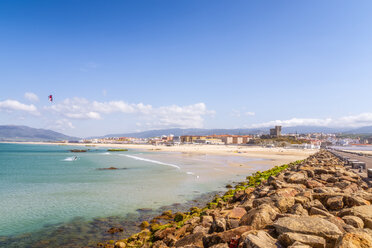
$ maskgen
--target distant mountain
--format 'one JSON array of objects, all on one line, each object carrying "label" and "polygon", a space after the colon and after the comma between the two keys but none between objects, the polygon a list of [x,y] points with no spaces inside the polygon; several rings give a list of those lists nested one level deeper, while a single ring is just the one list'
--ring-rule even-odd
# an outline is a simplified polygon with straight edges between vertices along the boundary
[{"label": "distant mountain", "polygon": [[372,134],[372,126],[364,126],[366,127],[362,127],[351,130],[350,130],[343,133],[350,134]]},{"label": "distant mountain", "polygon": [[77,140],[80,138],[68,136],[51,130],[43,129],[38,129],[25,126],[7,125],[0,125],[0,141],[49,141],[72,140]]},{"label": "distant mountain", "polygon": [[[186,135],[211,135],[215,134],[219,135],[223,134],[238,135],[266,134],[268,134],[270,127],[266,128],[257,128],[235,129],[199,129],[195,128],[191,129],[183,129],[177,128],[173,129],[153,130],[146,131],[142,132],[126,133],[114,134],[109,134],[102,137],[131,137],[142,138],[157,137],[163,135],[168,135],[172,134],[177,136]],[[317,132],[322,133],[341,133],[349,130],[345,128],[332,128],[312,126],[296,126],[294,127],[283,127],[281,132],[285,134],[292,133],[313,133]]]},{"label": "distant mountain", "polygon": [[201,135],[224,134],[235,134],[246,135],[254,133],[261,133],[261,131],[257,129],[196,129],[198,128],[186,129],[175,128],[173,129],[151,130],[147,131],[131,133],[111,134],[109,134],[102,137],[130,137],[143,138],[156,137],[164,135],[168,135],[172,134],[176,136],[189,135]]},{"label": "distant mountain", "polygon": [[282,129],[282,133],[287,133],[285,134],[292,133],[315,133],[341,133],[346,131],[350,129],[346,128],[332,128],[316,126],[296,126],[292,127],[283,127]]}]

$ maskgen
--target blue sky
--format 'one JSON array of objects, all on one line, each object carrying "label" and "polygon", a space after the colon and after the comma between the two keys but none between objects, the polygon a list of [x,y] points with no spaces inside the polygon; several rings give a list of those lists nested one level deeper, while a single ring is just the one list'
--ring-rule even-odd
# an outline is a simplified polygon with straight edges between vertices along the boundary
[{"label": "blue sky", "polygon": [[[354,127],[372,125],[372,30],[371,1],[211,1],[77,1],[29,1],[5,0],[0,2],[0,124],[13,124],[52,129],[76,136],[85,136],[176,127],[230,128],[247,127],[264,127],[276,124],[287,126],[299,125],[340,126]],[[46,97],[52,93],[55,101],[51,104]]]}]

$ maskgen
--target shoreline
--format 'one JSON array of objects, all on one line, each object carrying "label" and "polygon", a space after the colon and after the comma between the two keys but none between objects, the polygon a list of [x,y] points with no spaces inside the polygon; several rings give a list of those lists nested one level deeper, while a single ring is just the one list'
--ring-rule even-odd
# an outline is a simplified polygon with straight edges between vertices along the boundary
[{"label": "shoreline", "polygon": [[171,146],[165,146],[161,145],[157,146],[148,144],[103,144],[81,143],[68,143],[46,142],[0,142],[0,143],[15,144],[46,145],[75,146],[105,148],[123,148],[141,150],[157,153],[158,152],[168,152],[176,154],[178,153],[194,155],[204,155],[231,156],[238,156],[250,158],[259,158],[264,160],[258,161],[252,161],[252,165],[263,164],[271,166],[269,167],[277,166],[295,161],[304,159],[320,150],[318,149],[306,149],[284,148],[269,148],[257,146],[222,145],[203,145],[187,144]]},{"label": "shoreline", "polygon": [[[145,145],[107,144],[96,145],[97,148],[105,148],[118,147],[142,150],[146,150],[154,153],[154,154],[163,152],[172,154],[174,156],[179,156],[179,154],[187,156],[195,156],[203,154],[208,154],[214,156],[225,156],[228,158],[231,156],[254,158],[261,157],[262,153],[266,155],[266,160],[254,161],[249,162],[254,164],[261,163],[266,163],[269,169],[277,164],[282,164],[283,160],[292,162],[299,159],[293,159],[293,157],[307,157],[309,153],[314,153],[315,151],[308,150],[302,151],[304,150],[289,149],[285,151],[287,149],[282,149],[254,147],[227,146],[199,146],[189,145],[172,147]],[[60,145],[60,143],[38,142],[10,142],[16,144],[47,145]],[[197,200],[199,196],[195,196],[197,197],[185,203],[181,203],[181,208],[195,206],[194,200]],[[158,209],[154,209],[153,215],[158,210],[167,208],[167,210],[172,208],[171,206],[178,203],[174,203],[174,204],[161,207]],[[216,197],[216,190],[214,190],[204,194],[207,196]],[[65,145],[80,146],[91,145],[93,144],[67,144]],[[128,230],[132,235],[134,230],[138,230],[138,225],[133,228]],[[204,205],[210,200],[204,199],[199,202]],[[77,219],[77,223],[73,222],[73,225],[83,225]],[[114,218],[113,222],[124,219],[118,217],[117,220]],[[257,150],[261,154],[259,155],[255,154]],[[239,166],[236,164],[230,166],[237,167]],[[99,225],[100,221],[99,221],[94,224]],[[113,238],[120,238],[116,236],[112,236]],[[101,220],[106,218],[97,218]],[[231,184],[235,185],[236,181]],[[109,219],[112,217],[108,217],[105,219]],[[44,238],[48,238],[47,234]],[[9,142],[1,142],[4,143],[11,143]],[[129,232],[124,235],[129,235]],[[271,154],[275,152],[278,154]],[[159,147],[162,150],[158,150]],[[250,176],[248,174],[244,176]],[[219,189],[218,192],[222,192]],[[62,228],[62,231],[66,230]],[[241,153],[236,152],[237,150]]]},{"label": "shoreline", "polygon": [[[97,244],[103,240],[122,239],[130,237],[133,233],[137,233],[141,231],[140,224],[144,221],[149,221],[166,211],[179,212],[184,212],[193,206],[202,207],[212,200],[215,196],[224,193],[221,191],[211,191],[196,196],[192,199],[182,203],[177,202],[152,209],[148,208],[142,208],[138,209],[134,212],[129,213],[123,216],[113,216],[99,217],[89,220],[80,217],[76,217],[65,223],[59,224],[48,225],[39,230],[19,234],[4,236],[0,236],[0,247],[16,248],[21,247],[43,248],[52,245],[52,247],[97,247]],[[82,230],[95,233],[93,237],[83,241],[71,243],[70,238],[76,238],[76,236],[83,236]],[[109,230],[123,228],[123,231],[110,233]]]},{"label": "shoreline", "polygon": [[[287,164],[254,174],[230,189],[221,197],[217,195],[214,200],[201,209],[193,207],[187,212],[179,213],[165,212],[148,223],[141,224],[142,231],[122,240],[112,240],[97,244],[99,247],[112,248],[139,247],[154,247],[158,248],[175,247],[263,247],[350,247],[362,243],[368,247],[372,247],[372,227],[371,223],[372,199],[372,189],[352,170],[348,168],[336,157],[327,151],[322,150],[304,160]],[[158,222],[159,219],[166,219],[165,223]]]}]

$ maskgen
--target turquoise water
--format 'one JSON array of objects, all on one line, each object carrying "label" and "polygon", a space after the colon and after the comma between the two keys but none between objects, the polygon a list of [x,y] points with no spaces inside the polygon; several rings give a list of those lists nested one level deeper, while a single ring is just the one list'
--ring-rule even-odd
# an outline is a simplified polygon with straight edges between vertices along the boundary
[{"label": "turquoise water", "polygon": [[[126,152],[107,152],[107,149],[92,147],[79,147],[83,149],[91,149],[85,153],[72,153],[68,150],[80,148],[73,146],[7,144],[0,144],[0,236],[18,235],[39,230],[48,225],[59,225],[80,217],[87,221],[100,217],[121,216],[136,212],[138,208],[156,208],[177,202],[181,203],[194,198],[203,193],[213,191],[217,189],[223,189],[225,184],[235,180],[240,180],[253,171],[261,168],[247,169],[229,167],[228,162],[243,163],[253,160],[240,157],[224,157],[204,155],[192,156],[183,154],[154,152],[135,150],[130,150]],[[99,170],[99,168],[106,168],[114,166],[120,170]],[[77,160],[72,159],[76,154]]]}]

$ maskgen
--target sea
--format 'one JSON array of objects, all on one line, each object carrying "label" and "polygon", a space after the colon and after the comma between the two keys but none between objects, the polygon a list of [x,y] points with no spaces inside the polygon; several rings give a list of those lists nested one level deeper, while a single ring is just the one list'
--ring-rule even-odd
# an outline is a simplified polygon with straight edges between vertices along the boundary
[{"label": "sea", "polygon": [[[165,210],[184,211],[191,206],[199,204],[201,206],[211,199],[218,193],[226,190],[225,186],[242,180],[253,172],[266,169],[268,165],[262,163],[249,167],[235,165],[253,163],[263,159],[238,156],[224,156],[201,154],[173,153],[157,151],[130,149],[126,151],[109,152],[107,148],[87,146],[12,144],[0,143],[0,247],[96,247],[97,242],[126,237],[137,230],[140,222],[151,218]],[[111,234],[107,232],[110,227],[124,227],[124,233]],[[88,152],[71,153],[71,149],[84,149]],[[111,167],[118,168],[113,170],[107,170]]]}]

